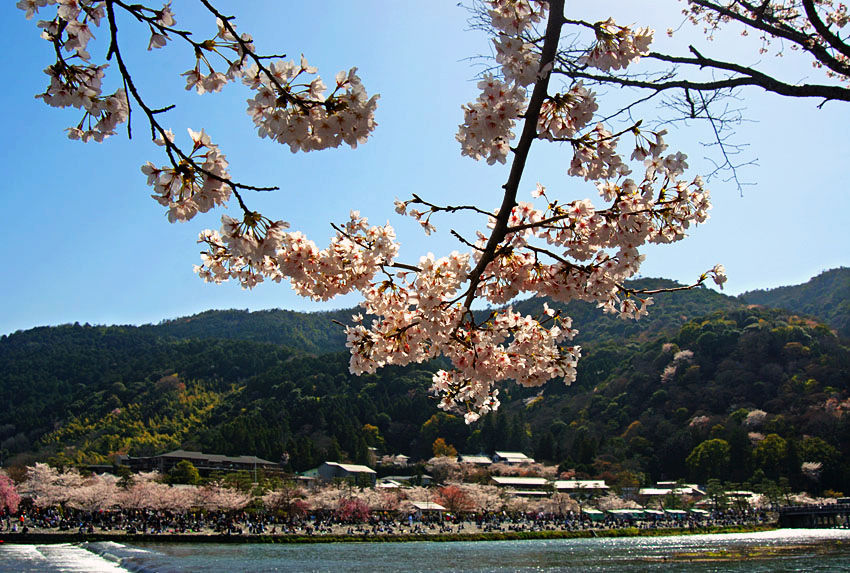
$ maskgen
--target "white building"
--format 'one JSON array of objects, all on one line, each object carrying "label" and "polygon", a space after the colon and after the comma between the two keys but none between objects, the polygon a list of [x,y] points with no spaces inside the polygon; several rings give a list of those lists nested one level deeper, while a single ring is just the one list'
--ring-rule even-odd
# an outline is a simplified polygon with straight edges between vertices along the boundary
[{"label": "white building", "polygon": [[607,493],[610,488],[603,480],[556,480],[554,484],[556,491],[561,493],[590,495],[603,494]]},{"label": "white building", "polygon": [[376,472],[367,466],[354,464],[346,464],[334,462],[323,462],[318,469],[318,474],[321,479],[326,482],[332,481],[335,479],[348,479],[360,483],[367,483],[371,486],[375,486],[376,476]]},{"label": "white building", "polygon": [[457,458],[459,463],[467,463],[475,465],[484,466],[489,465],[493,463],[492,459],[487,456],[483,455],[461,455]]},{"label": "white building", "polygon": [[534,463],[534,459],[527,456],[524,453],[520,452],[496,451],[493,457],[493,461],[497,463],[515,464]]},{"label": "white building", "polygon": [[532,496],[544,496],[549,495],[550,491],[548,487],[551,483],[547,478],[537,477],[500,476],[492,476],[491,479],[497,485],[508,489],[514,495],[531,497]]}]

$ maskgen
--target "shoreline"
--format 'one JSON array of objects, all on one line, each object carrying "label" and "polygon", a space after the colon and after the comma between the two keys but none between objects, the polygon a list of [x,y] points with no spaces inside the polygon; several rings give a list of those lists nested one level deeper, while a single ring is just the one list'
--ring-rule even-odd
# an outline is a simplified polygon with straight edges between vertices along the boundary
[{"label": "shoreline", "polygon": [[711,526],[690,528],[674,528],[642,529],[634,527],[615,529],[567,531],[559,530],[472,533],[390,534],[373,535],[369,534],[338,534],[316,535],[290,534],[269,535],[183,534],[153,534],[99,533],[86,534],[58,532],[18,533],[0,533],[0,544],[49,544],[95,542],[152,543],[271,543],[294,544],[329,543],[400,543],[430,541],[436,542],[489,541],[570,539],[617,537],[652,537],[734,533],[747,533],[778,530],[778,524],[756,524],[743,526]]}]

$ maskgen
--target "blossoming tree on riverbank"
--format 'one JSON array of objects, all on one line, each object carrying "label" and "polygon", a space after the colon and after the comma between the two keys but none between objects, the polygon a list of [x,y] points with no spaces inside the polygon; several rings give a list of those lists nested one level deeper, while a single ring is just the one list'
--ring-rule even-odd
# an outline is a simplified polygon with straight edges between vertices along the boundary
[{"label": "blossoming tree on riverbank", "polygon": [[[56,62],[46,69],[51,83],[40,96],[49,106],[78,108],[83,118],[66,131],[73,140],[102,141],[127,124],[132,110],[141,111],[166,158],[141,166],[156,201],[166,209],[170,222],[191,220],[196,214],[231,204],[238,216],[223,215],[221,230],[204,230],[199,237],[205,249],[197,273],[210,283],[234,280],[249,288],[264,280],[288,280],[299,294],[321,301],[356,290],[363,296],[362,311],[346,329],[353,373],[372,372],[383,365],[421,362],[443,354],[452,366],[435,374],[432,385],[444,408],[463,411],[468,422],[499,406],[497,383],[508,380],[535,387],[551,379],[573,380],[581,349],[571,342],[576,332],[569,318],[545,306],[541,316],[521,315],[506,305],[519,295],[547,296],[557,301],[584,300],[629,320],[646,314],[653,293],[629,288],[625,282],[639,271],[645,245],[679,242],[692,226],[707,221],[710,199],[702,177],[687,173],[686,155],[668,148],[664,131],[631,119],[632,106],[607,108],[590,87],[609,84],[678,95],[670,109],[722,128],[724,118],[713,113],[711,94],[751,84],[783,94],[848,100],[846,88],[830,85],[799,91],[754,69],[706,57],[696,50],[687,58],[652,52],[653,30],[606,21],[591,23],[566,17],[564,0],[491,0],[480,4],[477,19],[491,33],[497,66],[479,79],[480,97],[462,107],[462,122],[455,135],[462,155],[491,164],[510,164],[500,205],[439,204],[417,195],[395,201],[398,214],[413,217],[427,234],[434,232],[442,217],[461,211],[480,217],[480,229],[474,237],[452,232],[465,251],[401,262],[394,227],[372,225],[355,210],[324,249],[284,222],[248,207],[248,192],[272,189],[236,181],[222,148],[203,130],[190,129],[187,145],[164,124],[170,107],[151,105],[135,84],[119,38],[119,26],[138,24],[150,30],[149,51],[180,43],[190,50],[184,86],[201,94],[217,92],[240,80],[251,92],[247,110],[260,137],[282,144],[294,153],[365,144],[375,128],[376,95],[369,95],[353,67],[326,83],[304,56],[296,60],[256,53],[251,36],[237,32],[234,21],[206,0],[199,0],[217,23],[217,32],[206,40],[179,27],[170,3],[158,8],[112,0],[19,0],[28,18],[49,5],[57,7],[54,18],[40,22],[43,37],[55,47]],[[821,0],[759,2],[687,2],[689,19],[713,29],[730,20],[800,47],[839,81],[846,79],[848,51],[839,31],[847,24],[846,9]],[[564,170],[587,183],[597,198],[564,198],[564,190],[523,182],[531,146],[545,142],[568,145]],[[679,76],[674,72],[635,77],[629,71],[642,60],[727,73],[722,81]],[[109,42],[104,60],[95,59],[86,49],[95,29],[102,29]],[[725,269],[718,264],[697,278],[696,285],[710,278],[722,287]],[[117,69],[114,92],[104,92],[108,59]],[[487,314],[472,312],[478,302],[501,307]]]},{"label": "blossoming tree on riverbank", "polygon": [[4,473],[0,471],[0,513],[12,514],[16,513],[21,500],[14,483],[10,477]]}]

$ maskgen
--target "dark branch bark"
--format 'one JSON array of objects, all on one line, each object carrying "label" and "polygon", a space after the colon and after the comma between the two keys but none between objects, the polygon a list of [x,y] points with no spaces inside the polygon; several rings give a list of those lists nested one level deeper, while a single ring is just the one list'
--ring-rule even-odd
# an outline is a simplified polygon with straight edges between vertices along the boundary
[{"label": "dark branch bark", "polygon": [[[523,130],[514,152],[514,158],[509,176],[504,188],[503,200],[493,229],[480,260],[469,276],[469,287],[465,296],[464,307],[469,309],[476,295],[476,291],[484,271],[488,264],[494,260],[499,244],[506,238],[509,218],[512,210],[516,205],[516,197],[531,145],[537,137],[537,121],[542,104],[547,95],[550,75],[546,74],[544,78],[537,81],[526,109]],[[564,0],[550,0],[549,5],[550,13],[546,29],[544,44],[540,60],[541,68],[555,61],[557,53],[561,29],[564,23]]]},{"label": "dark branch bark", "polygon": [[702,57],[690,58],[669,56],[652,52],[648,57],[673,63],[679,63],[738,72],[747,75],[712,81],[699,81],[684,79],[661,81],[642,80],[624,76],[605,75],[590,73],[584,70],[558,69],[553,71],[573,78],[590,80],[600,83],[647,89],[659,92],[674,89],[686,89],[700,91],[714,91],[749,86],[760,87],[767,91],[790,97],[815,97],[831,100],[850,101],[850,89],[839,86],[816,84],[793,85],[785,83],[751,68]]},{"label": "dark branch bark", "polygon": [[[748,18],[715,2],[704,0],[688,0],[692,3],[737,21],[745,25],[762,31],[773,36],[787,40],[798,45],[804,50],[810,53],[825,66],[839,74],[846,75],[850,74],[848,66],[832,56],[827,49],[817,42],[816,37],[806,34],[778,19],[760,18]],[[770,25],[771,21],[776,22],[776,25]]]},{"label": "dark branch bark", "polygon": [[825,23],[821,19],[816,9],[812,0],[802,0],[803,5],[808,19],[814,28],[823,39],[833,48],[846,57],[850,57],[850,47],[838,36],[829,30]]}]

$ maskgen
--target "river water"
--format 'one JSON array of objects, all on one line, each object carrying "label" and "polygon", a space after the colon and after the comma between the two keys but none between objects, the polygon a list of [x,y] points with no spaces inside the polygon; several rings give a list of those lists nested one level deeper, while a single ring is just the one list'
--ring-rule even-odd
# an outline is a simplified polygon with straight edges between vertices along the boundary
[{"label": "river water", "polygon": [[34,545],[0,544],[0,572],[66,572],[145,571],[168,572],[308,571],[342,573],[355,572],[403,573],[441,571],[478,572],[505,571],[658,571],[737,572],[850,571],[850,530],[817,530],[785,529],[770,532],[663,537],[474,542],[344,543],[312,544],[128,544],[109,542],[74,544]]}]

